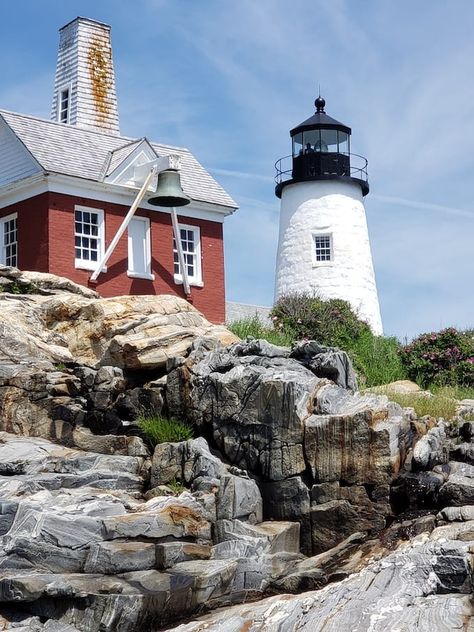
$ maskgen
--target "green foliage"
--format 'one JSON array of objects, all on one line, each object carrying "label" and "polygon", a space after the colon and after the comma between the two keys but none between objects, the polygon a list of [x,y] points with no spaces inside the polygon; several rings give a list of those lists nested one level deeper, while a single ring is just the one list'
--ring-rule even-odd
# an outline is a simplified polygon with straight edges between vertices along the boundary
[{"label": "green foliage", "polygon": [[227,327],[237,336],[244,339],[250,336],[257,339],[264,339],[273,344],[280,346],[285,346],[290,347],[294,340],[292,335],[281,328],[276,328],[276,329],[264,326],[257,317],[249,319],[236,321]]},{"label": "green foliage", "polygon": [[474,330],[459,331],[451,327],[438,332],[424,333],[400,350],[400,356],[410,378],[416,381],[423,387],[433,384],[442,386],[449,385],[467,387],[474,387]]},{"label": "green foliage", "polygon": [[6,284],[1,286],[0,292],[5,293],[18,294],[16,295],[27,294],[32,294],[36,293],[37,289],[34,285],[16,280],[14,280]]},{"label": "green foliage", "polygon": [[433,393],[458,400],[469,399],[474,399],[474,387],[468,387],[460,385],[441,386],[436,384],[431,384],[428,389]]},{"label": "green foliage", "polygon": [[174,419],[168,419],[159,415],[144,415],[139,416],[136,421],[146,440],[153,449],[158,444],[169,442],[176,442],[188,440],[193,438],[193,431],[192,427],[185,423]]},{"label": "green foliage", "polygon": [[174,494],[178,495],[185,491],[186,487],[180,482],[175,478],[172,479],[172,480],[167,483],[167,487],[168,487],[172,490]]},{"label": "green foliage", "polygon": [[360,383],[368,387],[386,384],[399,380],[406,379],[407,375],[399,354],[400,344],[396,338],[392,337],[375,336],[371,331],[364,331],[359,337],[349,342],[346,346],[345,350],[351,358],[355,369],[358,374]]},{"label": "green foliage", "polygon": [[324,345],[337,347],[347,352],[351,359],[361,384],[367,386],[385,384],[396,380],[405,379],[406,373],[398,353],[399,345],[397,339],[374,335],[369,326],[356,315],[348,302],[340,299],[323,300],[307,293],[290,294],[280,298],[272,311],[272,317],[276,327],[293,341],[303,339],[313,339]]},{"label": "green foliage", "polygon": [[364,333],[371,333],[370,327],[353,312],[349,303],[341,299],[332,299],[327,301],[307,293],[292,293],[282,297],[278,300],[271,313],[276,328],[280,328],[291,335],[293,340],[308,339],[317,340],[320,344],[338,347],[345,350]]}]

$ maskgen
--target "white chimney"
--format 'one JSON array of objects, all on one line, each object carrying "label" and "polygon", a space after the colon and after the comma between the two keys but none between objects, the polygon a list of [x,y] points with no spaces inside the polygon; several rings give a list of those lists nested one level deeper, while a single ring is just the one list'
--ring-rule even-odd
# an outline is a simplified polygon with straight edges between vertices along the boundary
[{"label": "white chimney", "polygon": [[109,25],[87,18],[78,17],[60,29],[60,38],[51,119],[67,124],[117,135],[119,134],[119,125],[111,42]]}]

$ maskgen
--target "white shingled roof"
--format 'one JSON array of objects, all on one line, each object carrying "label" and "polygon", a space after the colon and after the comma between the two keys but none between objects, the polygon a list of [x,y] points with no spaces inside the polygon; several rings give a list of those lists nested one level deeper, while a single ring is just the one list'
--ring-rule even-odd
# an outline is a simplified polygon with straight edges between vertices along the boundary
[{"label": "white shingled roof", "polygon": [[[136,139],[101,133],[30,116],[6,111],[0,109],[0,115],[46,172],[82,178],[97,182],[101,181],[110,160],[110,152],[118,152],[114,156],[127,156]],[[152,142],[151,144],[158,156],[177,154],[181,159],[181,180],[184,191],[194,200],[236,209],[237,204],[203,167],[187,149]]]}]

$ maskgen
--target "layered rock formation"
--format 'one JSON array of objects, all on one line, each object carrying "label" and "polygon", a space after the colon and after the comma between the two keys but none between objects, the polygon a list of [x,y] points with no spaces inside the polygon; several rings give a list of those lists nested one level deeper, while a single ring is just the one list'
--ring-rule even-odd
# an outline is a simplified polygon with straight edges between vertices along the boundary
[{"label": "layered rock formation", "polygon": [[318,348],[313,356],[314,343],[302,344],[292,352],[258,341],[238,343],[225,349],[205,340],[199,343],[185,361],[169,374],[167,384],[167,403],[172,414],[190,419],[205,436],[210,436],[228,461],[258,477],[264,500],[264,514],[267,519],[298,520],[302,527],[302,543],[305,554],[316,554],[331,548],[356,531],[374,533],[384,528],[386,518],[391,515],[389,500],[389,485],[397,473],[414,438],[411,424],[398,406],[389,402],[387,396],[363,395],[341,387],[324,377],[317,377],[322,363],[317,361]]},{"label": "layered rock formation", "polygon": [[[0,469],[0,628],[24,631],[80,632],[174,629],[184,632],[199,630],[281,632],[296,630],[468,630],[471,619],[474,531],[474,428],[472,422],[448,424],[441,420],[417,419],[381,395],[358,394],[354,373],[346,354],[308,341],[291,350],[260,341],[238,342],[225,328],[212,326],[189,304],[174,297],[125,297],[101,300],[94,292],[53,276],[0,268]],[[178,443],[164,443],[150,451],[135,422],[138,415],[161,413],[193,422],[198,438]],[[179,626],[177,621],[218,606],[226,608],[204,619]],[[273,593],[295,593],[245,605]],[[459,414],[471,415],[474,407],[464,401]]]}]

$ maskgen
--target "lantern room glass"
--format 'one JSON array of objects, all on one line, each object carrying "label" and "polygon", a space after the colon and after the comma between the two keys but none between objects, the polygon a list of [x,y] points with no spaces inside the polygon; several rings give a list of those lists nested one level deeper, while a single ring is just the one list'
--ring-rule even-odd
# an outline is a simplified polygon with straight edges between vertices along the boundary
[{"label": "lantern room glass", "polygon": [[295,157],[299,156],[303,154],[303,135],[304,134],[300,133],[294,136],[292,140],[293,140],[293,157]]},{"label": "lantern room glass", "polygon": [[349,134],[346,133],[341,131],[338,131],[338,153],[349,154],[350,152],[350,143]]},{"label": "lantern room glass", "polygon": [[314,129],[296,134],[292,139],[293,143],[293,158],[304,154],[316,152],[327,153],[339,153],[348,155],[350,152],[350,138],[348,133],[334,129]]}]

